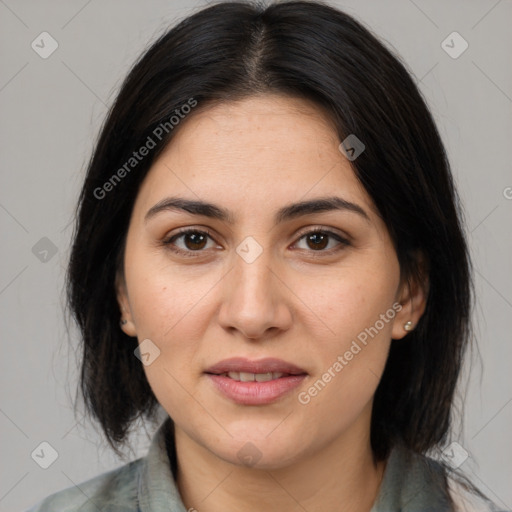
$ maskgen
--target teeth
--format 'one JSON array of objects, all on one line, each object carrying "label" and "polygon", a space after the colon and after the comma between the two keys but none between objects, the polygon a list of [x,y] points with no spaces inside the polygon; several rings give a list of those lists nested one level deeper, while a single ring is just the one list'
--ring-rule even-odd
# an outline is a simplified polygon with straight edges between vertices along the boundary
[{"label": "teeth", "polygon": [[242,382],[250,382],[255,380],[255,374],[248,373],[246,372],[240,372],[239,375],[239,380]]},{"label": "teeth", "polygon": [[272,372],[268,372],[270,373],[258,374],[253,374],[254,376],[254,380],[258,382],[264,382],[269,381],[273,379],[273,375]]},{"label": "teeth", "polygon": [[254,382],[252,381],[260,382],[264,382],[277,379],[286,374],[279,372],[260,373],[256,374],[247,372],[228,372],[227,374],[223,374],[223,376],[227,376],[232,379],[243,382]]}]

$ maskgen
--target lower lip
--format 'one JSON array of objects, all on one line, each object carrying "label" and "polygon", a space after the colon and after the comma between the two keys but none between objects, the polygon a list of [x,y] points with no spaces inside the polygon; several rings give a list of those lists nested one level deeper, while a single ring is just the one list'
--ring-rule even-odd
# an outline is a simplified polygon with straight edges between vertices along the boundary
[{"label": "lower lip", "polygon": [[264,382],[245,382],[237,381],[228,377],[211,374],[206,374],[216,387],[224,396],[237,403],[243,405],[262,405],[269,404],[277,400],[299,386],[307,375],[292,375]]}]

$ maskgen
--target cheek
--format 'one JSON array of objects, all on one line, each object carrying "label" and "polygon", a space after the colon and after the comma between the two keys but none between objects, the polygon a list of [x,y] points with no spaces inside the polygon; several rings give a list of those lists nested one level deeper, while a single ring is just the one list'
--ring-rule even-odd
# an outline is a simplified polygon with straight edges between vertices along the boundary
[{"label": "cheek", "polygon": [[130,304],[139,342],[149,338],[157,347],[160,353],[158,358],[149,366],[144,367],[151,384],[174,386],[173,380],[166,371],[180,379],[184,384],[195,377],[190,370],[194,368],[201,346],[201,340],[206,338],[207,320],[211,315],[212,304],[219,281],[219,273],[214,271],[198,273],[169,264],[163,256],[135,250],[127,259],[126,276]]},{"label": "cheek", "polygon": [[204,307],[207,303],[204,288],[195,280],[185,279],[182,273],[172,272],[170,266],[153,265],[147,264],[133,267],[133,272],[127,274],[133,317],[136,327],[139,344],[148,338],[158,349],[158,356],[148,365],[144,365],[144,371],[149,384],[159,403],[168,411],[172,411],[173,418],[179,419],[184,411],[195,411],[196,403],[187,390],[192,390],[195,374],[191,371],[200,348],[200,340],[203,339],[204,326],[200,319],[205,317]]},{"label": "cheek", "polygon": [[373,326],[390,309],[386,323],[378,322],[377,328],[385,336],[391,336],[392,322],[394,315],[393,305],[395,300],[399,279],[399,266],[392,261],[384,265],[379,261],[363,265],[341,266],[337,269],[313,276],[301,276],[295,284],[294,289],[299,297],[304,297],[304,301],[310,309],[309,314],[313,322],[315,316],[320,321],[329,338],[342,344],[355,338],[367,329]]},{"label": "cheek", "polygon": [[130,300],[130,304],[139,339],[143,336],[151,339],[153,337],[163,343],[165,339],[172,339],[174,332],[185,327],[189,324],[189,317],[193,316],[205,293],[205,289],[211,280],[210,287],[214,284],[213,279],[206,277],[199,280],[188,272],[170,264],[167,260],[163,251],[154,252],[146,249],[146,251],[134,249],[126,258],[126,278]]},{"label": "cheek", "polygon": [[[307,304],[316,315],[309,314],[313,323],[315,315],[321,320],[322,330],[327,334],[317,339],[315,350],[318,359],[322,361],[321,375],[315,376],[313,384],[318,391],[318,407],[321,401],[326,407],[347,410],[361,406],[369,400],[374,393],[383,372],[390,347],[393,322],[397,311],[393,306],[400,307],[394,302],[399,279],[399,266],[396,260],[389,258],[384,265],[381,260],[365,265],[340,267],[334,275],[316,276],[315,286],[309,286],[297,292],[308,298]],[[308,279],[301,281],[306,284]],[[317,391],[311,390],[313,395]]]}]

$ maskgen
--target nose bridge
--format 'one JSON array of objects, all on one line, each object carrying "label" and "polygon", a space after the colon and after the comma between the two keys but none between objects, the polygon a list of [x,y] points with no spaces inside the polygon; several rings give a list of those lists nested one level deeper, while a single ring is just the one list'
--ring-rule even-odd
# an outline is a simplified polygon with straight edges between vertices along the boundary
[{"label": "nose bridge", "polygon": [[283,329],[287,326],[290,320],[290,314],[284,300],[283,292],[275,275],[276,268],[270,249],[262,250],[256,259],[244,257],[243,243],[234,256],[234,268],[229,272],[223,299],[220,316],[220,322],[226,328],[235,328],[243,333],[246,337],[255,338],[262,336],[266,330],[276,327]]},{"label": "nose bridge", "polygon": [[269,250],[265,251],[253,261],[248,261],[238,255],[235,259],[235,266],[233,274],[235,281],[235,286],[240,293],[240,299],[272,299],[271,289],[272,285],[271,281],[272,277],[272,263],[269,256]]}]

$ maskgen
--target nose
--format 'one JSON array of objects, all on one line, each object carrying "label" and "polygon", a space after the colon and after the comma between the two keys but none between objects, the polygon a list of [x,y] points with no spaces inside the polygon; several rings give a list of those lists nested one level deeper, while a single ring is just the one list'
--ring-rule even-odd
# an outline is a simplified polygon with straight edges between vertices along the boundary
[{"label": "nose", "polygon": [[293,322],[290,300],[291,293],[280,275],[278,266],[271,261],[269,251],[264,251],[256,260],[249,263],[239,256],[235,255],[234,268],[223,278],[222,302],[219,313],[219,324],[227,330],[240,333],[247,339],[260,339],[275,335],[279,332],[289,329]]}]

